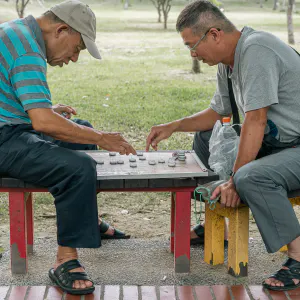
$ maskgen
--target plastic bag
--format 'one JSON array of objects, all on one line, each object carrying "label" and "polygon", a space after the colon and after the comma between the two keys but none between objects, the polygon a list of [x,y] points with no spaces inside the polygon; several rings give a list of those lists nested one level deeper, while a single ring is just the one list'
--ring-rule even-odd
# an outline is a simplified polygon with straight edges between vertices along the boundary
[{"label": "plastic bag", "polygon": [[211,137],[209,143],[209,148],[210,156],[208,162],[212,170],[220,176],[220,179],[225,180],[229,179],[230,175],[229,175],[232,170],[237,155],[239,143],[239,137],[234,129],[230,125],[222,126],[221,122],[218,120],[214,126]]}]

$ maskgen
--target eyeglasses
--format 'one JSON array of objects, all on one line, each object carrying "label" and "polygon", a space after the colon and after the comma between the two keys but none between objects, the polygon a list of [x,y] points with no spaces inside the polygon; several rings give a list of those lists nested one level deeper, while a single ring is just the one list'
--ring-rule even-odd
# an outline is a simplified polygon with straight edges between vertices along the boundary
[{"label": "eyeglasses", "polygon": [[[194,53],[196,52],[196,48],[200,43],[206,36],[210,31],[213,28],[209,28],[205,33],[197,42],[193,47],[191,47],[188,45],[185,46],[189,49],[188,50]],[[216,28],[219,31],[222,29]]]}]

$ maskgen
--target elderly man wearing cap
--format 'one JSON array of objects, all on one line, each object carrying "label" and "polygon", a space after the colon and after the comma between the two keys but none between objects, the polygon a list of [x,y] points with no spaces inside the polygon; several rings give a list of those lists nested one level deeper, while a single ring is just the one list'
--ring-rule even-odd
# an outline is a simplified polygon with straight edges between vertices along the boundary
[{"label": "elderly man wearing cap", "polygon": [[[99,231],[96,192],[96,162],[83,152],[74,151],[44,139],[47,135],[56,140],[72,143],[97,145],[104,149],[128,155],[137,153],[120,134],[103,132],[72,122],[55,111],[52,106],[51,97],[46,78],[46,62],[52,66],[60,66],[77,61],[81,50],[87,48],[91,55],[97,59],[101,58],[95,43],[96,31],[96,20],[94,14],[88,6],[76,0],[71,0],[58,4],[36,19],[31,16],[2,24],[0,28],[0,173],[48,188],[50,193],[54,196],[57,214],[57,225],[58,249],[56,264],[49,272],[50,278],[66,292],[74,294],[88,294],[94,291],[93,283],[88,277],[78,260],[76,248],[96,248],[102,244]],[[61,107],[56,107],[57,112],[62,112]]]}]

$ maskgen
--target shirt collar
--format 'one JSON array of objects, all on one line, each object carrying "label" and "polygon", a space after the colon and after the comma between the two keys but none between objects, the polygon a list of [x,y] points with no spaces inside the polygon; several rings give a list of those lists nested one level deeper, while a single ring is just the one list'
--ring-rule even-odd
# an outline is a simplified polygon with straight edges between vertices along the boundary
[{"label": "shirt collar", "polygon": [[241,31],[242,33],[240,37],[235,50],[234,61],[234,67],[233,67],[231,75],[234,76],[238,71],[239,64],[241,51],[243,44],[245,40],[249,35],[250,34],[255,30],[249,27],[245,26]]},{"label": "shirt collar", "polygon": [[24,18],[31,30],[42,52],[46,59],[46,49],[45,44],[42,33],[41,29],[36,20],[32,15],[30,15]]}]

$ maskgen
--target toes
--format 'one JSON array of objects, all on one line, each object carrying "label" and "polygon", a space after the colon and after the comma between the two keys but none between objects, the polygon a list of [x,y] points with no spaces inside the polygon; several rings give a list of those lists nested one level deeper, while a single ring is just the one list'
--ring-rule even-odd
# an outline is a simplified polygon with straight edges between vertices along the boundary
[{"label": "toes", "polygon": [[86,288],[87,287],[92,287],[93,285],[94,284],[90,281],[85,281]]},{"label": "toes", "polygon": [[80,281],[76,280],[73,285],[74,285],[74,288],[79,289],[80,289],[81,285],[80,286]]},{"label": "toes", "polygon": [[82,289],[86,288],[85,281],[81,280],[79,281],[80,285],[81,290]]}]

